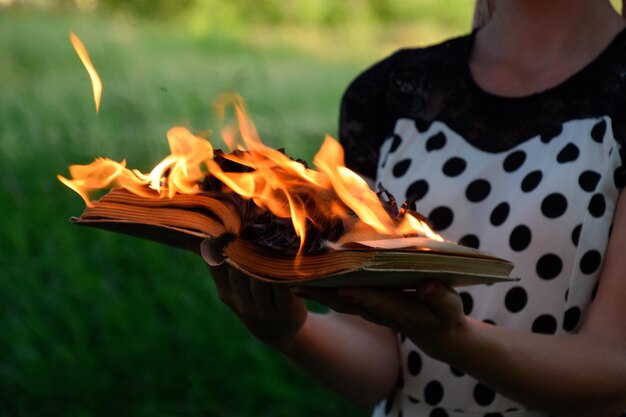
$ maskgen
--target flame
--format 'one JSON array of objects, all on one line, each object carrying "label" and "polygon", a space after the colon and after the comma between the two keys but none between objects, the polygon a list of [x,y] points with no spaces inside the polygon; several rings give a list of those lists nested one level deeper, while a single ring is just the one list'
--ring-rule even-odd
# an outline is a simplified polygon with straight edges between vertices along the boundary
[{"label": "flame", "polygon": [[218,102],[218,111],[223,116],[227,102],[234,106],[237,124],[226,126],[224,136],[230,150],[246,150],[246,152],[234,152],[222,155],[227,159],[249,168],[250,172],[226,172],[214,159],[214,151],[209,141],[194,135],[183,127],[174,127],[168,131],[167,136],[171,153],[147,174],[126,168],[125,161],[119,162],[101,158],[86,166],[70,166],[71,180],[58,175],[59,180],[79,194],[89,207],[93,205],[89,197],[91,191],[115,185],[147,198],[170,198],[177,193],[192,194],[201,192],[200,184],[207,175],[212,175],[222,182],[225,192],[233,192],[269,210],[276,216],[291,219],[295,231],[300,240],[300,252],[305,242],[308,222],[318,224],[326,219],[345,219],[356,213],[359,220],[380,235],[392,237],[414,236],[419,235],[438,240],[444,240],[431,230],[426,223],[406,212],[400,219],[391,216],[383,206],[377,194],[371,190],[365,180],[345,166],[343,149],[336,140],[328,135],[314,159],[317,170],[308,168],[277,150],[267,147],[262,143],[254,126],[247,114],[243,100],[238,96],[230,96]]},{"label": "flame", "polygon": [[91,80],[92,87],[95,105],[97,114],[99,112],[102,90],[102,82],[92,62],[82,41],[72,32],[70,32],[70,40],[75,50],[86,69]]}]

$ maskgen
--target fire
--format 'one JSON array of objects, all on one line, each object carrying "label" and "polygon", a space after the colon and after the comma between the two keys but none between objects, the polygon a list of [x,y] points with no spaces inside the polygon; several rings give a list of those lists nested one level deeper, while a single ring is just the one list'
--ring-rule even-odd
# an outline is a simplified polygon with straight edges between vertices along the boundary
[{"label": "fire", "polygon": [[101,100],[102,88],[102,82],[94,66],[93,65],[85,47],[81,40],[72,32],[70,32],[70,40],[75,50],[86,69],[91,80],[92,87],[96,111],[98,114]]},{"label": "fire", "polygon": [[[214,149],[208,140],[194,135],[184,127],[173,127],[166,133],[171,153],[146,174],[126,167],[126,161],[118,162],[105,158],[99,158],[89,165],[73,165],[69,167],[71,179],[58,175],[60,181],[80,195],[88,207],[93,207],[90,192],[114,186],[121,187],[145,198],[171,198],[176,194],[194,194],[202,191],[201,184],[207,175],[217,178],[224,186],[224,192],[233,192],[246,199],[251,199],[259,207],[266,208],[276,216],[291,220],[296,234],[300,239],[300,252],[304,246],[308,223],[322,227],[325,222],[334,219],[347,220],[357,214],[361,229],[365,225],[380,235],[391,237],[422,236],[441,241],[441,237],[432,231],[426,223],[407,212],[398,219],[388,213],[378,196],[359,175],[345,167],[343,149],[336,140],[328,136],[314,158],[318,170],[312,170],[282,153],[263,144],[252,121],[247,115],[243,99],[234,93],[222,97],[215,105],[221,119],[231,105],[238,123],[227,126],[222,132],[223,141],[231,151],[245,151],[223,154],[224,158],[248,168],[244,173],[225,172],[214,159]],[[91,78],[96,109],[99,110],[102,88],[102,83],[80,39],[72,31],[69,38]]]},{"label": "fire", "polygon": [[[87,166],[74,165],[69,168],[72,180],[58,175],[59,180],[79,194],[88,206],[93,206],[89,196],[92,191],[113,186],[123,187],[134,193],[147,198],[170,198],[177,193],[194,194],[202,191],[200,185],[207,175],[213,176],[223,183],[225,192],[233,192],[271,211],[276,216],[290,219],[303,247],[306,238],[307,222],[318,224],[321,219],[341,218],[346,219],[354,212],[360,221],[382,235],[390,237],[423,236],[437,240],[444,240],[431,230],[427,224],[409,213],[401,216],[399,221],[387,212],[376,193],[370,189],[365,180],[345,166],[343,149],[336,140],[328,135],[314,159],[317,170],[308,168],[279,151],[265,146],[261,141],[240,97],[231,95],[227,100],[233,104],[238,124],[225,128],[224,135],[230,150],[247,150],[222,155],[227,159],[249,168],[249,172],[226,172],[214,161],[214,149],[208,140],[194,135],[184,127],[175,127],[168,130],[167,137],[171,153],[146,174],[127,168],[125,161],[117,162],[102,157]],[[226,101],[222,100],[220,106],[226,106]]]}]

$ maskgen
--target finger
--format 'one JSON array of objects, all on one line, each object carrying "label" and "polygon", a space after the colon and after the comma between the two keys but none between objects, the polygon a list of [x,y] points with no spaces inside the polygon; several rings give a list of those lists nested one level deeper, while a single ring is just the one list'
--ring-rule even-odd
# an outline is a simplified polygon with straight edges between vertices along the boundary
[{"label": "finger", "polygon": [[359,314],[362,312],[357,305],[351,302],[345,300],[339,296],[336,289],[332,289],[312,287],[296,286],[293,290],[296,296],[318,302],[335,311],[347,314]]},{"label": "finger", "polygon": [[209,267],[211,275],[215,284],[218,296],[221,301],[228,304],[232,301],[232,291],[229,280],[229,267],[226,265],[215,267]]},{"label": "finger", "polygon": [[382,290],[367,288],[347,288],[339,290],[339,295],[367,311],[365,318],[374,321],[385,322],[393,327],[402,326],[413,326],[417,324],[424,326],[433,326],[456,323],[462,316],[462,304],[458,295],[455,291],[437,282],[429,282],[414,291]]},{"label": "finger", "polygon": [[439,321],[425,304],[418,299],[415,292],[399,290],[389,290],[373,288],[343,288],[338,291],[338,295],[344,300],[352,304],[361,310],[361,316],[366,319],[373,322],[400,330],[406,327],[410,327],[414,326],[416,321],[420,321],[422,325],[432,325]]},{"label": "finger", "polygon": [[463,314],[463,308],[462,301],[458,293],[451,288],[438,282],[429,282],[417,289],[417,293],[420,300],[439,318],[447,322],[452,322],[458,319],[459,316]]},{"label": "finger", "polygon": [[274,292],[272,284],[256,279],[250,279],[250,291],[258,314],[260,318],[267,318],[276,316],[277,308],[274,297]]},{"label": "finger", "polygon": [[233,268],[229,268],[228,280],[232,290],[233,302],[234,306],[238,312],[244,315],[248,315],[253,314],[255,307],[254,299],[253,299],[250,287],[252,278]]},{"label": "finger", "polygon": [[273,285],[273,294],[278,314],[290,314],[294,311],[294,307],[302,302],[299,297],[295,296],[292,289],[289,285],[279,284]]}]

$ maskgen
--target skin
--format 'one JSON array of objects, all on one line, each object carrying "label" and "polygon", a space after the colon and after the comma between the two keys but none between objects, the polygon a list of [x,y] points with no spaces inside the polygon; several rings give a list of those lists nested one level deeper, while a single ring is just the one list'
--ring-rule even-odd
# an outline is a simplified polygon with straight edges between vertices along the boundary
[{"label": "skin", "polygon": [[[371,406],[387,396],[393,389],[399,374],[399,356],[395,333],[402,332],[427,354],[469,374],[499,392],[525,405],[559,416],[615,417],[626,408],[626,319],[626,305],[623,301],[626,290],[626,198],[622,192],[617,204],[612,236],[605,256],[599,289],[578,333],[565,335],[541,335],[488,325],[463,315],[460,297],[454,290],[433,282],[427,283],[412,292],[363,288],[328,290],[301,287],[291,288],[258,282],[226,267],[212,270],[219,295],[257,338],[278,350],[302,369],[355,403]],[[613,11],[607,0],[497,0],[495,15],[478,33],[469,66],[477,84],[490,93],[506,96],[526,96],[557,85],[590,63],[626,25],[623,19]],[[335,311],[325,315],[308,313],[301,298],[317,300]]]}]

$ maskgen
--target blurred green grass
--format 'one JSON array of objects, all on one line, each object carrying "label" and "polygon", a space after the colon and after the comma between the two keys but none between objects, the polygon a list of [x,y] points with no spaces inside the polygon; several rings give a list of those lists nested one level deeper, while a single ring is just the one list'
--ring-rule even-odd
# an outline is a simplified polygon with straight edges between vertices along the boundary
[{"label": "blurred green grass", "polygon": [[[168,153],[164,134],[171,125],[184,125],[197,132],[217,126],[211,102],[223,91],[237,91],[245,98],[266,144],[286,148],[289,155],[310,160],[326,133],[335,134],[339,102],[343,90],[356,74],[383,54],[406,33],[421,33],[415,44],[464,30],[458,26],[433,25],[431,31],[373,32],[363,39],[363,32],[339,26],[326,33],[298,28],[250,29],[244,36],[201,30],[182,23],[148,23],[131,19],[0,9],[0,183],[0,416],[354,416],[367,415],[300,375],[279,356],[252,339],[227,309],[218,301],[206,267],[195,255],[141,240],[73,226],[66,219],[83,211],[83,201],[55,179],[57,173],[66,174],[67,165],[87,163],[99,156],[128,160],[129,166],[146,170]],[[95,114],[89,81],[68,40],[68,30],[74,30],[85,43],[105,85],[100,115]]]}]

